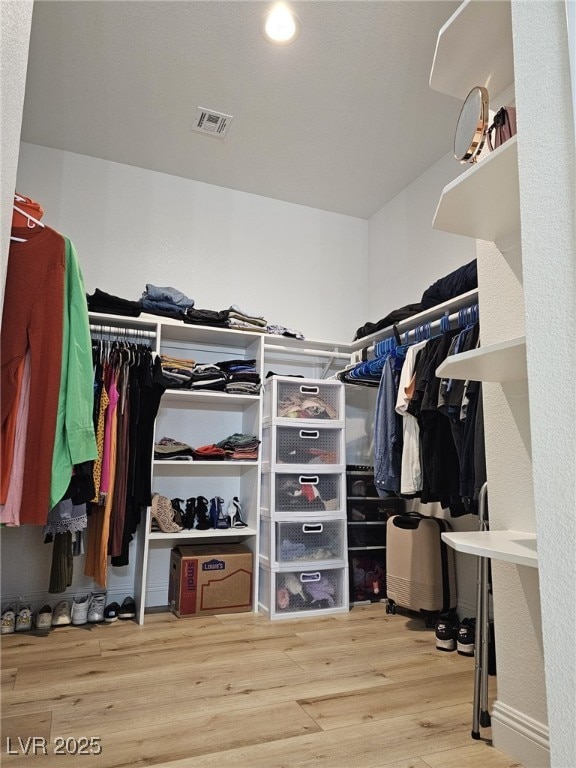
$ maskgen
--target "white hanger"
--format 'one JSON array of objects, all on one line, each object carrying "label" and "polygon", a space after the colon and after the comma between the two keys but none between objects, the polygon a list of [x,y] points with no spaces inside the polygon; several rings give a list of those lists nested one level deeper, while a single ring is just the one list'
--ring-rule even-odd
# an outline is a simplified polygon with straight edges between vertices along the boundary
[{"label": "white hanger", "polygon": [[[14,210],[24,216],[28,221],[27,226],[32,229],[35,225],[38,225],[45,229],[45,224],[40,221],[29,214],[14,204],[13,206]],[[20,242],[27,242],[26,239],[12,236],[10,238],[11,241]],[[19,202],[24,202],[25,198],[20,197],[19,195],[15,194],[14,199]]]}]

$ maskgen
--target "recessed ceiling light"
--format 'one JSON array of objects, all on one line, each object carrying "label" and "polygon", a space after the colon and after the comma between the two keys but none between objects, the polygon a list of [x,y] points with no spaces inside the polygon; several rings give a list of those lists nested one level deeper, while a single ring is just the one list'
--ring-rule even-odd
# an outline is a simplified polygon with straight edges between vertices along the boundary
[{"label": "recessed ceiling light", "polygon": [[262,27],[262,31],[266,39],[276,44],[286,44],[295,40],[299,34],[300,28],[300,20],[285,3],[280,3],[275,4],[271,11],[266,15]]}]

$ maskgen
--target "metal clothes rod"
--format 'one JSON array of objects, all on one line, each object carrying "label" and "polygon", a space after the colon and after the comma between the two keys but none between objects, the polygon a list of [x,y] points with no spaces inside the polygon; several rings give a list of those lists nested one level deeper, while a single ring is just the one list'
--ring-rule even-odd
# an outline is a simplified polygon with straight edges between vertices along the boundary
[{"label": "metal clothes rod", "polygon": [[129,328],[104,325],[98,325],[90,324],[90,331],[94,333],[101,334],[124,336],[139,338],[147,338],[156,339],[156,332],[151,331]]}]

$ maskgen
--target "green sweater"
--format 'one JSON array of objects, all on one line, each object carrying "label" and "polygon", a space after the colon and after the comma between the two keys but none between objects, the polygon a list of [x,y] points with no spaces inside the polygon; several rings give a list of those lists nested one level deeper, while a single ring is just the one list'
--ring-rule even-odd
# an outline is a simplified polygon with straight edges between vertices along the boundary
[{"label": "green sweater", "polygon": [[60,385],[55,439],[52,462],[50,504],[51,509],[62,499],[68,487],[72,475],[73,465],[95,459],[98,455],[92,418],[94,393],[91,342],[84,284],[74,245],[65,237],[66,271],[65,275],[61,378]]}]

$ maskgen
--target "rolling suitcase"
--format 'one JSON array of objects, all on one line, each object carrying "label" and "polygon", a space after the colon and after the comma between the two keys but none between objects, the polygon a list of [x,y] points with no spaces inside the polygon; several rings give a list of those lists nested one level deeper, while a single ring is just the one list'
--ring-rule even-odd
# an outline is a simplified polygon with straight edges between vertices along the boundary
[{"label": "rolling suitcase", "polygon": [[448,613],[456,608],[457,602],[454,553],[441,539],[442,532],[451,530],[449,523],[444,519],[428,517],[416,512],[391,516],[387,521],[386,532],[386,613],[394,614],[397,606],[425,614],[426,626],[432,626],[439,613]]}]

